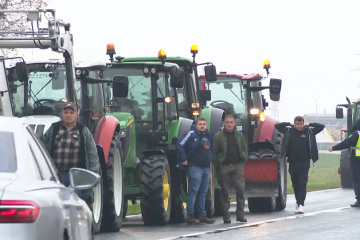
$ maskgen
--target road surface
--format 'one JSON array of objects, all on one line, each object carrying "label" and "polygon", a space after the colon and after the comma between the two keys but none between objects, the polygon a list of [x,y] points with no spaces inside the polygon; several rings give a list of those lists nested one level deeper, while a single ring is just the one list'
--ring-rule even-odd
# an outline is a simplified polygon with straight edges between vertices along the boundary
[{"label": "road surface", "polygon": [[239,236],[243,239],[289,239],[293,240],[298,239],[360,239],[360,230],[358,222],[353,220],[357,219],[360,213],[360,209],[352,209],[349,205],[355,201],[353,190],[337,189],[318,191],[308,193],[305,205],[305,215],[294,214],[295,204],[294,195],[288,195],[287,207],[284,211],[262,214],[255,214],[249,213],[247,208],[245,213],[248,223],[241,223],[235,222],[235,205],[233,204],[231,208],[232,216],[232,224],[223,224],[222,217],[216,217],[216,223],[211,225],[202,224],[189,226],[185,224],[175,224],[159,227],[150,227],[144,226],[140,216],[128,216],[124,221],[120,232],[100,234],[95,237],[96,240],[121,240],[125,239],[133,240],[144,239],[148,240],[159,239],[166,240],[193,237],[203,239],[240,239]]}]

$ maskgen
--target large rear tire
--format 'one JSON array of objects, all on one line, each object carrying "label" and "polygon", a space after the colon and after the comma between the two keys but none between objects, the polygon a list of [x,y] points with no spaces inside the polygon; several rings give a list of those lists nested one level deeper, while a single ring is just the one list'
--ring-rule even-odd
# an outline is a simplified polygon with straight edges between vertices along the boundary
[{"label": "large rear tire", "polygon": [[350,164],[350,154],[347,148],[346,150],[341,151],[340,160],[340,173],[341,185],[343,189],[353,189],[353,185],[352,174]]},{"label": "large rear tire", "polygon": [[123,152],[120,140],[118,134],[114,134],[111,144],[109,154],[108,161],[106,166],[107,174],[107,187],[105,196],[104,211],[103,216],[104,216],[101,230],[104,232],[118,232],[121,227],[123,219],[124,199],[124,181],[123,156]]},{"label": "large rear tire", "polygon": [[285,209],[286,208],[287,198],[287,169],[286,158],[281,159],[284,146],[284,140],[280,133],[276,132],[277,136],[276,140],[274,144],[275,152],[277,156],[278,162],[278,170],[279,168],[278,177],[279,181],[278,190],[279,194],[277,198],[276,199],[276,209],[277,211],[281,211]]},{"label": "large rear tire", "polygon": [[123,219],[126,218],[128,207],[128,200],[125,200],[124,202],[123,215]]},{"label": "large rear tire", "polygon": [[94,189],[93,187],[92,198],[92,203],[90,207],[91,210],[93,214],[93,226],[92,226],[94,234],[95,234],[99,233],[101,228],[103,217],[103,202],[104,197],[103,180],[103,178],[102,169],[100,165],[98,175],[99,173],[100,179],[99,183]]},{"label": "large rear tire", "polygon": [[140,198],[142,218],[145,225],[164,225],[168,223],[170,218],[171,206],[171,181],[170,168],[166,156],[162,155],[154,155],[149,157],[145,157],[141,163],[140,182]]}]

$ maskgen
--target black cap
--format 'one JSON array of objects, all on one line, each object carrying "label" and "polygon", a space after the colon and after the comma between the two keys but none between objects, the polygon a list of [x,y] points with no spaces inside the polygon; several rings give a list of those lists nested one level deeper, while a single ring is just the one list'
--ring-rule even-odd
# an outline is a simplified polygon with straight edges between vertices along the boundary
[{"label": "black cap", "polygon": [[71,102],[70,102],[66,103],[66,104],[63,108],[63,110],[67,108],[70,108],[74,110],[75,111],[77,111],[77,108],[75,104]]}]

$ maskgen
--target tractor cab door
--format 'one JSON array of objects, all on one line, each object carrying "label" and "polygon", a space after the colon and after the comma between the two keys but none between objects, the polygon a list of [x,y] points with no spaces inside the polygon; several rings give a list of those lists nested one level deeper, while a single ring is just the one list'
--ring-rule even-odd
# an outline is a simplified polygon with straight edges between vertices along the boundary
[{"label": "tractor cab door", "polygon": [[196,92],[197,92],[194,74],[191,66],[184,66],[186,67],[180,66],[181,69],[185,71],[185,78],[184,87],[181,89],[176,89],[176,93],[178,100],[178,109],[179,117],[188,118],[192,119],[193,117],[191,109],[191,105],[193,102],[197,102],[196,96]]}]

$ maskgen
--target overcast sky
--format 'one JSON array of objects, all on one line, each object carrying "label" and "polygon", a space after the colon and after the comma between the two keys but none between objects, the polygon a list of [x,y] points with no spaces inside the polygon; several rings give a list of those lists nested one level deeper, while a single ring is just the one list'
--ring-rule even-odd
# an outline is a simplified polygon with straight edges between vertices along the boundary
[{"label": "overcast sky", "polygon": [[[345,102],[346,95],[352,99],[360,96],[360,71],[350,71],[360,66],[360,47],[360,1],[339,0],[309,1],[287,0],[283,1],[267,0],[236,1],[224,0],[184,0],[180,1],[142,0],[121,1],[117,0],[50,0],[50,7],[56,8],[58,17],[71,23],[74,36],[75,61],[90,60],[109,60],[106,54],[106,43],[115,43],[117,54],[125,57],[136,56],[156,56],[159,49],[164,49],[168,55],[190,57],[190,48],[193,43],[199,46],[198,62],[212,61],[218,70],[225,70],[229,73],[239,74],[257,72],[265,74],[262,68],[263,60],[269,59],[271,64],[270,77],[279,78],[283,80],[279,111],[281,121],[292,121],[295,116],[307,113],[315,113],[317,100],[318,113],[334,113],[336,104]],[[34,58],[49,56],[48,51],[34,50]]]}]

